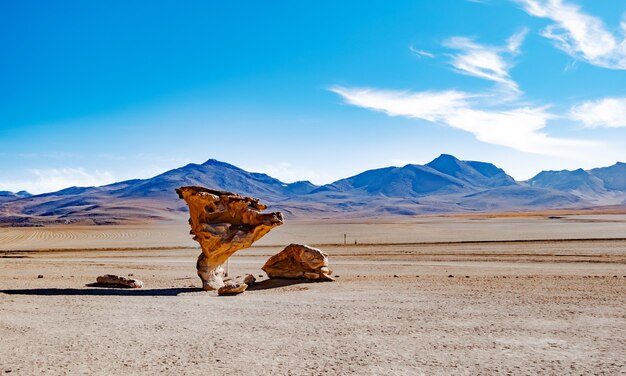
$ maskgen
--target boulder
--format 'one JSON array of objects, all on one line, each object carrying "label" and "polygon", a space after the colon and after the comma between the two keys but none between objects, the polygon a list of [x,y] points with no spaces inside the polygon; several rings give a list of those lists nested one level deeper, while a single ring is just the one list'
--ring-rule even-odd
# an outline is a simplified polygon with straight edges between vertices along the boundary
[{"label": "boulder", "polygon": [[240,249],[249,247],[275,227],[283,224],[283,217],[280,212],[268,213],[260,213],[268,207],[260,203],[258,199],[239,195],[234,193],[209,189],[195,186],[189,186],[176,189],[179,197],[185,201],[189,208],[190,216],[189,223],[191,227],[190,235],[200,244],[202,251],[197,261],[197,269],[198,275],[202,281],[204,290],[216,290],[224,286],[224,270],[222,266],[230,256]]},{"label": "boulder", "polygon": [[295,244],[291,244],[282,251],[268,259],[262,268],[267,274],[269,278],[284,278],[307,279],[319,281],[335,281],[331,276],[332,271],[328,267],[328,255],[320,250],[306,245]]},{"label": "boulder", "polygon": [[102,276],[97,277],[95,286],[104,287],[113,287],[136,288],[143,288],[143,282],[139,280],[135,279],[127,278],[126,277],[107,274]]}]

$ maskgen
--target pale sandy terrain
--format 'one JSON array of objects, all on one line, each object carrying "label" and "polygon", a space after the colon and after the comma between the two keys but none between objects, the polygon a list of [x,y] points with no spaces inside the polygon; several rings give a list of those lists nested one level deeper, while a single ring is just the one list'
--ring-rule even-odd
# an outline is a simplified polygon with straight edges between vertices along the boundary
[{"label": "pale sandy terrain", "polygon": [[[221,297],[199,290],[200,282],[195,275],[195,258],[198,253],[185,225],[170,227],[129,226],[117,227],[0,229],[0,315],[0,371],[18,375],[133,374],[273,375],[368,374],[400,375],[427,374],[626,374],[626,224],[624,216],[573,216],[560,219],[532,218],[421,218],[396,224],[290,223],[273,231],[259,246],[239,252],[230,263],[231,274],[263,274],[260,267],[267,258],[292,241],[321,245],[328,252],[337,282],[316,284],[265,280],[238,297]],[[131,274],[145,282],[141,290],[102,289],[84,286],[102,273]],[[339,245],[347,232],[349,246]]]},{"label": "pale sandy terrain", "polygon": [[[626,238],[626,215],[573,215],[555,219],[546,214],[542,216],[493,218],[479,216],[419,217],[415,219],[398,219],[391,222],[369,222],[364,220],[360,222],[314,221],[289,221],[254,244],[266,246],[283,246],[293,242],[313,244],[342,244],[346,233],[348,243],[372,243],[383,244],[466,241],[557,239],[583,239]],[[101,248],[139,248],[148,249],[161,248],[194,247],[198,245],[188,235],[189,227],[185,221],[171,224],[159,225],[79,226],[60,226],[25,228],[0,228],[0,250],[84,249]]]}]

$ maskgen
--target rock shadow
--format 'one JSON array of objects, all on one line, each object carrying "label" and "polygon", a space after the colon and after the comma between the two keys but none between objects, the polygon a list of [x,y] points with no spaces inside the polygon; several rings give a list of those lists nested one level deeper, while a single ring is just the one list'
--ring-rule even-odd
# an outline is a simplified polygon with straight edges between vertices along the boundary
[{"label": "rock shadow", "polygon": [[177,296],[181,294],[197,292],[202,292],[202,288],[173,288],[151,289],[110,288],[45,288],[23,289],[16,289],[0,290],[0,293],[11,295],[24,295],[47,296]]},{"label": "rock shadow", "polygon": [[246,291],[263,290],[272,289],[290,286],[300,284],[317,283],[314,281],[303,279],[285,279],[273,278],[257,282],[253,285],[248,287]]}]

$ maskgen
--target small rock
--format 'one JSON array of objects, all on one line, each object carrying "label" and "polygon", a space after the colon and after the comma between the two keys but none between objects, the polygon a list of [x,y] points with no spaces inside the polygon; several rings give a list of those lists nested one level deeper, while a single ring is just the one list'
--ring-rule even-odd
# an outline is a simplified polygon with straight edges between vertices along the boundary
[{"label": "small rock", "polygon": [[256,283],[256,279],[253,275],[249,274],[248,274],[244,277],[243,278],[243,283],[247,285],[248,287],[253,285]]},{"label": "small rock", "polygon": [[244,283],[236,283],[232,281],[227,281],[225,285],[222,287],[218,289],[218,294],[219,296],[228,295],[234,295],[242,293],[247,289],[248,285]]},{"label": "small rock", "polygon": [[129,273],[128,276],[131,277],[135,275],[133,273]]},{"label": "small rock", "polygon": [[102,276],[97,277],[95,286],[102,287],[120,287],[135,288],[139,288],[143,287],[143,282],[139,280],[127,278],[126,277],[107,274]]},{"label": "small rock", "polygon": [[447,277],[450,278],[454,278],[454,275],[451,275],[451,274]]},{"label": "small rock", "polygon": [[38,275],[37,279],[38,278],[40,279],[43,278],[45,277],[42,275]]},{"label": "small rock", "polygon": [[335,278],[339,278],[341,276],[338,275],[334,275]]},{"label": "small rock", "polygon": [[393,275],[394,278],[398,278],[400,276],[397,275]]},{"label": "small rock", "polygon": [[470,278],[470,277],[466,275],[465,278]]}]

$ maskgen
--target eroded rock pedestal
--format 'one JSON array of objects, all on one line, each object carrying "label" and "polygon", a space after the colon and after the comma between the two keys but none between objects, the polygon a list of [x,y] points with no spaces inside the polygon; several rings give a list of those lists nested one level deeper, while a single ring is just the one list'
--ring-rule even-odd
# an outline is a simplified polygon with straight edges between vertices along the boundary
[{"label": "eroded rock pedestal", "polygon": [[269,232],[273,228],[283,224],[283,215],[279,212],[261,214],[267,207],[254,198],[242,196],[231,192],[220,191],[194,186],[188,186],[175,189],[180,198],[185,200],[189,208],[191,229],[190,234],[194,235],[193,239],[199,242],[202,251],[197,261],[197,272],[203,283],[203,290],[216,290],[224,286],[224,270],[222,266],[230,256],[240,249],[246,248]]},{"label": "eroded rock pedestal", "polygon": [[268,259],[262,268],[270,278],[301,278],[322,281],[331,281],[335,280],[329,275],[333,272],[328,267],[328,255],[320,250],[306,245],[294,244],[289,244],[284,250]]}]

